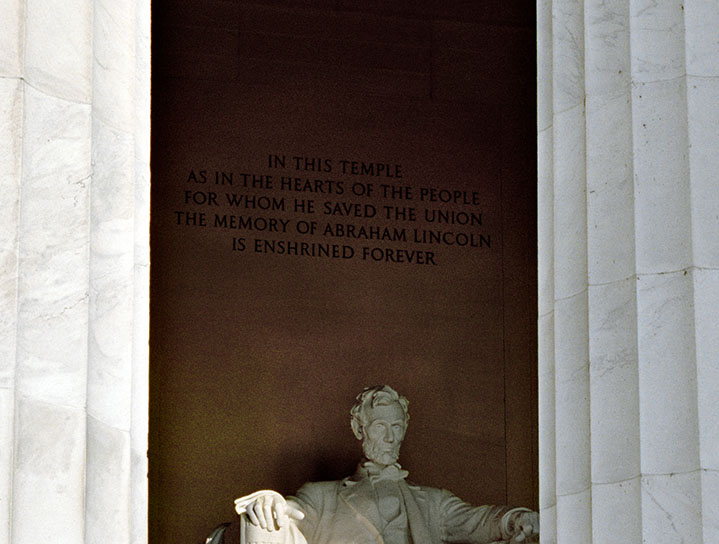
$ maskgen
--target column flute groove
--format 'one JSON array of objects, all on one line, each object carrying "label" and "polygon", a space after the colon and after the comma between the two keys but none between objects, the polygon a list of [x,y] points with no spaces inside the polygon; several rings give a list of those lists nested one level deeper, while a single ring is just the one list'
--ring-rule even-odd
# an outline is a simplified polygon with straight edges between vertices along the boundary
[{"label": "column flute groove", "polygon": [[584,12],[582,3],[570,0],[556,0],[552,3],[553,159],[553,199],[554,339],[556,488],[557,514],[556,530],[558,542],[591,542],[590,441],[588,325],[587,286],[587,244],[586,137],[584,47]]},{"label": "column flute groove", "polygon": [[[146,540],[146,519],[147,353],[147,282],[149,214],[149,1],[137,0],[127,3],[80,0],[18,2],[3,6],[3,32],[0,36],[0,113],[9,120],[0,126],[0,149],[3,216],[0,220],[0,326],[3,338],[0,353],[0,540],[12,544],[105,542],[143,544]],[[93,64],[100,60],[104,74],[93,73]]]},{"label": "column flute groove", "polygon": [[[551,26],[546,22],[548,3],[539,1],[539,120],[553,114],[552,139],[544,137],[548,123],[539,124],[540,224],[540,289],[552,291],[552,305],[540,290],[540,339],[545,339],[545,349],[540,350],[540,427],[555,410],[554,444],[542,441],[539,457],[555,456],[555,468],[541,463],[544,515],[551,515],[551,498],[558,495],[557,523],[543,523],[542,537],[552,542],[634,543],[642,542],[714,541],[719,513],[719,410],[711,392],[719,389],[719,245],[719,200],[715,180],[719,165],[719,114],[714,106],[719,98],[719,57],[716,53],[719,4],[710,0],[684,4],[678,0],[590,0],[586,2],[553,1]],[[592,514],[569,516],[565,496],[579,497],[589,484],[584,505]],[[582,345],[589,355],[588,394],[579,394],[585,363]],[[586,334],[580,308],[570,308],[586,289]],[[582,465],[587,458],[591,466],[591,482],[582,486]],[[553,169],[554,189],[547,188],[548,168]],[[544,80],[554,80],[550,101]],[[567,527],[563,520],[572,518],[581,529]],[[583,449],[585,428],[590,436],[586,453]],[[545,61],[551,40],[553,62]],[[584,190],[586,213],[578,208]],[[544,233],[550,224],[553,231],[551,243]],[[587,239],[583,260],[582,229]],[[551,269],[554,282],[545,280]],[[541,244],[554,246],[550,253]],[[556,406],[543,399],[556,399]]]}]

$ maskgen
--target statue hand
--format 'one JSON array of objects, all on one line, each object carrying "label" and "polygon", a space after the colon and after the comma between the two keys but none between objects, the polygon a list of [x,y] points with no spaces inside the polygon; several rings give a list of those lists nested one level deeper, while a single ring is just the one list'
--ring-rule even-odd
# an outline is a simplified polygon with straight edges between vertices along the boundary
[{"label": "statue hand", "polygon": [[510,544],[521,543],[535,542],[539,535],[539,516],[537,512],[529,511],[521,511],[513,514],[510,523],[510,531],[511,537]]},{"label": "statue hand", "polygon": [[246,514],[251,523],[264,529],[270,531],[278,530],[288,524],[290,518],[300,520],[304,518],[304,513],[290,504],[277,492],[270,490],[262,490],[240,498],[235,500],[235,509],[238,514]]}]

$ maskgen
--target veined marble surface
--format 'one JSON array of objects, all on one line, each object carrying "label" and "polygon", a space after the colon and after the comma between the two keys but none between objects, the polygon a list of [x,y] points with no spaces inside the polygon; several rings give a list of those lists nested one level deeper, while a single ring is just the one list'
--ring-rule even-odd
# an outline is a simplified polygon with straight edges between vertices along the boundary
[{"label": "veined marble surface", "polygon": [[145,0],[96,1],[0,0],[0,155],[2,215],[0,219],[0,332],[0,528],[0,541],[21,544],[42,541],[73,544],[81,542],[146,543],[147,354],[149,182],[149,3]]},{"label": "veined marble surface", "polygon": [[695,2],[539,0],[538,5],[539,250],[540,290],[540,495],[543,542],[627,543],[716,542],[719,497],[718,493],[719,410],[711,392],[719,390],[719,243],[719,186],[715,178],[719,167],[719,122],[716,105],[719,100],[719,3],[709,0]]}]

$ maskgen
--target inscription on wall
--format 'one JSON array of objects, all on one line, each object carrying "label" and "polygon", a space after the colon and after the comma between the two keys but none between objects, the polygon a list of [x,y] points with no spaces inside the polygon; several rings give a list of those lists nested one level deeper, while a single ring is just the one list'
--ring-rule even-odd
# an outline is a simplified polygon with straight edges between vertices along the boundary
[{"label": "inscription on wall", "polygon": [[491,251],[493,238],[484,226],[486,221],[479,192],[465,189],[417,185],[407,178],[402,164],[346,158],[327,158],[269,152],[263,165],[244,170],[222,170],[194,167],[188,169],[173,216],[176,227],[213,229],[226,235],[227,251],[277,256],[369,261],[376,263],[440,266],[444,250]]}]

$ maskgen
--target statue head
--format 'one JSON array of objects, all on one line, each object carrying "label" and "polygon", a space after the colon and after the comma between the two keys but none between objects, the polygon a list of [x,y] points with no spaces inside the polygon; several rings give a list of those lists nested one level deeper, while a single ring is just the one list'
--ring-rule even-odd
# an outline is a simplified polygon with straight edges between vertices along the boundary
[{"label": "statue head", "polygon": [[362,440],[363,452],[368,459],[380,465],[390,465],[396,462],[399,456],[400,445],[404,437],[409,419],[408,406],[409,402],[405,397],[400,395],[390,386],[383,385],[365,388],[356,398],[356,402],[350,412],[352,430],[357,439]]}]

